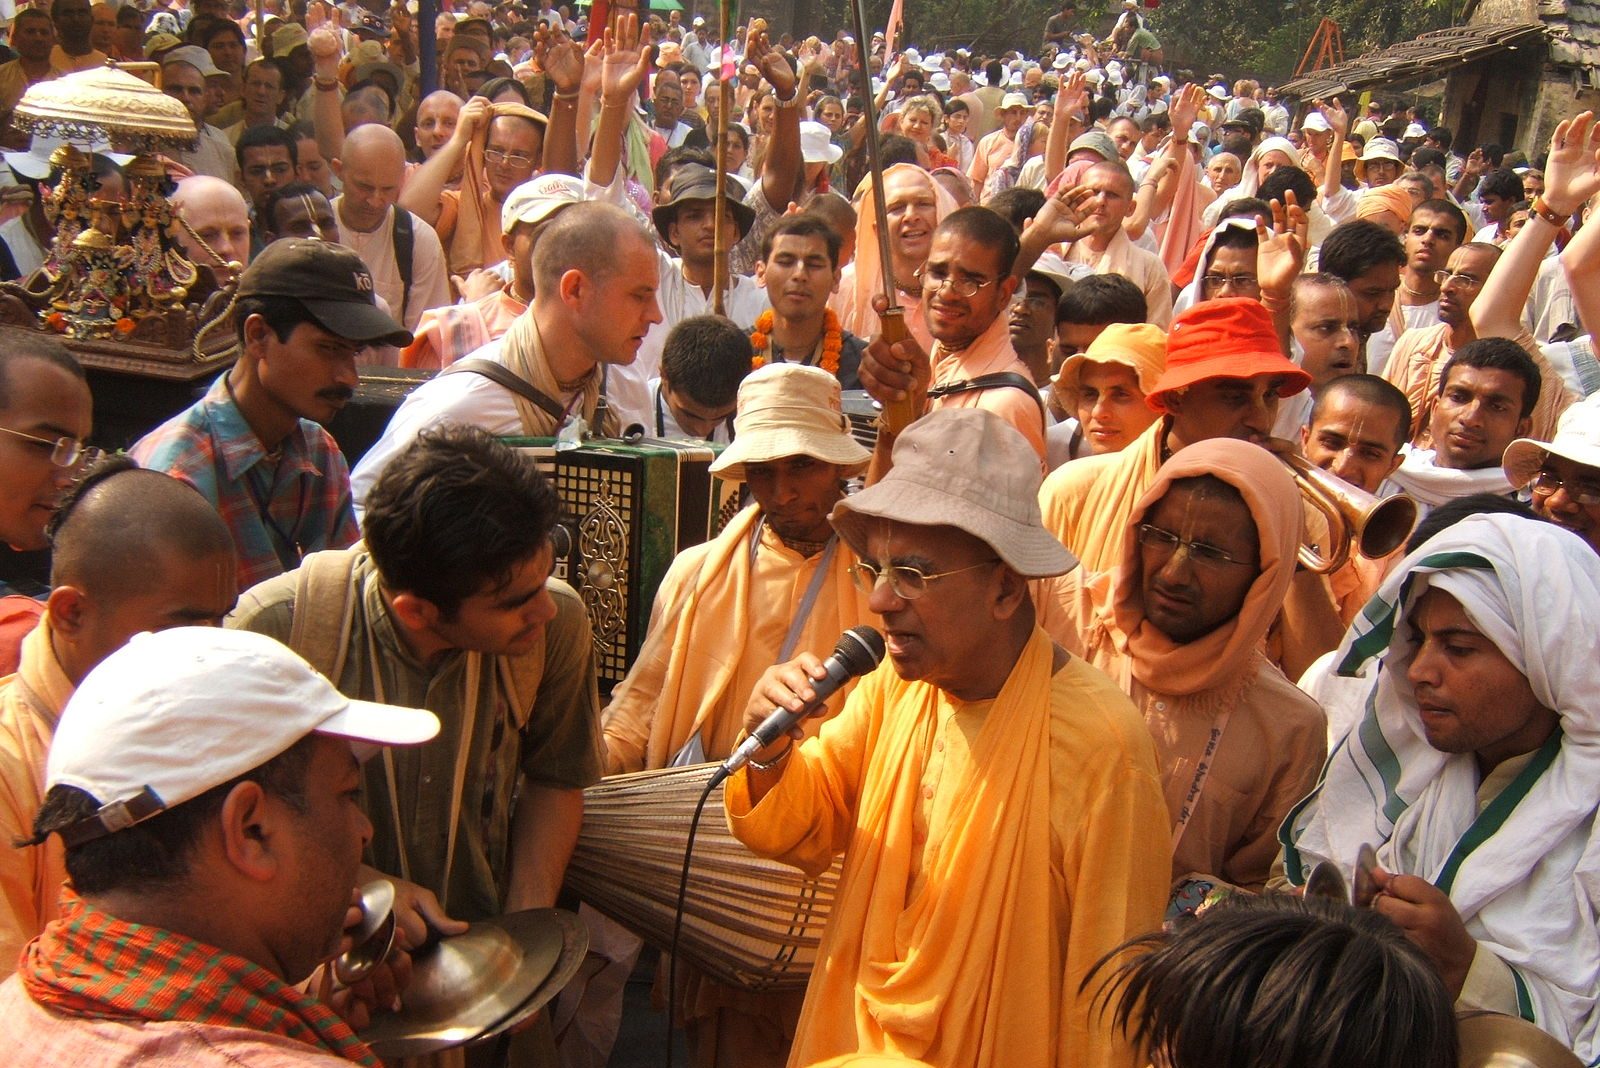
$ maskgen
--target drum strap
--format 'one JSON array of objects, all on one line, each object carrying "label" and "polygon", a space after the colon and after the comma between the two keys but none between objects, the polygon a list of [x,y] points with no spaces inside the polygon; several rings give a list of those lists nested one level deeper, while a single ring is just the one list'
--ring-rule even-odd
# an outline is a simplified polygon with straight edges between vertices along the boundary
[{"label": "drum strap", "polygon": [[[812,613],[822,585],[826,580],[839,539],[836,534],[829,539],[818,560],[816,569],[795,611],[777,658],[777,663],[783,663],[792,658],[801,635]],[[668,766],[681,767],[705,762],[706,758],[702,737],[697,730],[673,757]],[[765,524],[763,515],[752,530],[749,551],[749,565],[752,572]]]},{"label": "drum strap", "polygon": [[1172,847],[1175,852],[1197,806],[1202,791],[1211,771],[1220,742],[1231,715],[1232,708],[1224,708],[1216,718],[1201,756],[1197,764],[1194,777],[1184,797],[1172,833]]},{"label": "drum strap", "polygon": [[[793,615],[790,626],[777,658],[778,663],[785,663],[794,655],[801,633],[809,619],[835,552],[839,539],[837,534],[830,537],[818,561],[817,567],[799,605]],[[762,534],[765,527],[764,515],[757,523],[752,532],[749,553],[749,562],[752,573]]]},{"label": "drum strap", "polygon": [[[448,912],[451,876],[461,817],[466,771],[471,758],[473,734],[478,705],[482,697],[483,654],[469,651],[466,655],[464,696],[465,700],[464,718],[457,736],[457,747],[451,785],[445,860],[437,895],[441,909]],[[384,767],[401,877],[408,882],[413,882],[398,797],[397,780],[392,747],[383,748]],[[376,668],[379,663],[374,634],[369,630],[368,638],[369,654],[372,658],[374,699],[378,703],[387,703],[380,672]]]}]

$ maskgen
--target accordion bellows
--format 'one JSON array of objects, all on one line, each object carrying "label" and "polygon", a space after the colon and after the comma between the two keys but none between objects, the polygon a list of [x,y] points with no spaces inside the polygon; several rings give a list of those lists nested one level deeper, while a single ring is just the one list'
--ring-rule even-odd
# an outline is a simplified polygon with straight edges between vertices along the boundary
[{"label": "accordion bellows", "polygon": [[[753,854],[727,830],[720,785],[709,798],[696,835],[678,951],[682,959],[721,982],[752,991],[799,990],[806,985],[837,890],[841,859],[820,878],[812,879],[794,867]],[[584,822],[566,874],[566,885],[584,901],[664,952],[670,948],[683,856],[695,804],[718,764],[705,764],[608,777],[585,791]]]}]

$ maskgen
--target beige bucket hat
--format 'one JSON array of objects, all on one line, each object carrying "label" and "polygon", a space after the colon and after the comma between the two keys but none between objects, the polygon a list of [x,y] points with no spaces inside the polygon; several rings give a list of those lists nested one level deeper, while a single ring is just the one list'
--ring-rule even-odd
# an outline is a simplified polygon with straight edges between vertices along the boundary
[{"label": "beige bucket hat", "polygon": [[871,458],[871,453],[851,436],[849,419],[843,414],[840,383],[826,370],[802,364],[780,363],[759,368],[744,379],[738,391],[733,440],[710,467],[711,473],[732,481],[745,481],[744,465],[803,455],[843,467],[847,476],[861,473]]},{"label": "beige bucket hat", "polygon": [[976,407],[937,410],[913,423],[895,440],[892,470],[878,483],[836,504],[830,517],[835,528],[858,555],[864,555],[873,518],[917,525],[955,527],[985,542],[1015,573],[1030,578],[1064,574],[1077,566],[1079,560],[1043,527],[1038,500],[1041,478],[1039,456],[1021,433],[996,414]]}]

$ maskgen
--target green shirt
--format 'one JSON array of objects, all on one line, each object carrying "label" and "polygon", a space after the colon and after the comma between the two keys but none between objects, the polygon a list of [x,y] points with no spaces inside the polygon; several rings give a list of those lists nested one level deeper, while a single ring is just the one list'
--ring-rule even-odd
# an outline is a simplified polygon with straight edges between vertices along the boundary
[{"label": "green shirt", "polygon": [[[290,642],[301,571],[323,557],[335,577],[346,575],[357,593],[336,684],[347,697],[427,708],[439,717],[442,731],[429,744],[389,749],[367,761],[363,798],[375,831],[368,858],[373,867],[433,890],[452,916],[471,921],[500,915],[510,870],[510,833],[518,779],[542,786],[579,789],[598,781],[602,770],[594,650],[585,606],[571,587],[553,578],[548,585],[558,610],[533,652],[511,658],[453,651],[432,665],[422,664],[406,647],[382,598],[377,571],[360,545],[348,551],[313,554],[302,567],[248,590],[225,624]],[[447,874],[458,758],[463,762],[451,871]],[[312,650],[306,658],[316,665],[336,662],[329,651]],[[477,678],[475,701],[468,696],[469,675]]]}]

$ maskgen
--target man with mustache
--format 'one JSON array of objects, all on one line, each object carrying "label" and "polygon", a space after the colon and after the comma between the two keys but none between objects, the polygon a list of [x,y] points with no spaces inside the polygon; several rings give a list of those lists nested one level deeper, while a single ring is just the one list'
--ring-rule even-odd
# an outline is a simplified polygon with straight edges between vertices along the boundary
[{"label": "man with mustache", "polygon": [[375,304],[373,278],[359,257],[346,247],[313,240],[287,239],[272,243],[241,275],[235,305],[239,359],[199,402],[142,438],[130,452],[143,467],[166,472],[194,486],[216,506],[232,533],[239,557],[238,582],[240,590],[296,567],[305,553],[348,546],[357,539],[347,463],[323,426],[349,401],[359,380],[355,361],[362,350],[373,344],[406,345],[412,336]]}]

